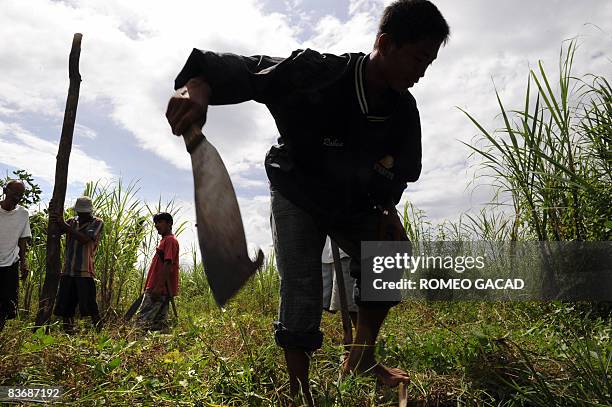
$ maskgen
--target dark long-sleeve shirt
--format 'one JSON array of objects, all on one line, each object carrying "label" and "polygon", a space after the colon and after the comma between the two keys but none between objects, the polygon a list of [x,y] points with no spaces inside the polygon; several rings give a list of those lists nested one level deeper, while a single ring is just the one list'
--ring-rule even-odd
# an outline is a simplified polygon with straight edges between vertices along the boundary
[{"label": "dark long-sleeve shirt", "polygon": [[204,77],[212,88],[210,105],[231,104],[252,100],[265,104],[275,119],[280,136],[277,144],[270,149],[265,160],[266,171],[272,187],[278,190],[291,201],[324,221],[347,219],[358,213],[371,210],[376,205],[397,204],[407,183],[417,181],[421,170],[421,136],[419,115],[414,98],[408,91],[396,95],[388,111],[374,113],[366,101],[365,70],[368,56],[361,53],[349,53],[341,55],[324,54],[308,49],[295,51],[286,59],[263,56],[243,56],[202,51],[194,49],[175,81],[175,89],[181,88],[192,77]]}]

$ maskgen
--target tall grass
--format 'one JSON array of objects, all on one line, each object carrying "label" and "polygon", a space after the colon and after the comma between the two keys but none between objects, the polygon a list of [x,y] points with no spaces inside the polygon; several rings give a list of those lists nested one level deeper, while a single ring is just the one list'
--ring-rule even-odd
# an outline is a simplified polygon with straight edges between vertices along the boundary
[{"label": "tall grass", "polygon": [[[163,204],[160,198],[154,206],[148,204],[138,197],[139,189],[136,182],[126,183],[119,179],[105,183],[88,183],[83,194],[91,197],[94,203],[95,214],[105,222],[95,259],[95,268],[100,288],[100,309],[106,314],[113,313],[115,309],[137,297],[142,290],[147,268],[150,263],[151,256],[155,254],[155,247],[159,237],[152,221],[152,215],[162,211],[171,213],[175,217],[180,209],[175,205],[173,200]],[[173,227],[174,234],[179,236],[185,226],[185,222],[176,221]]]},{"label": "tall grass", "polygon": [[612,89],[605,78],[587,74],[584,80],[573,77],[571,71],[576,49],[576,42],[572,41],[561,50],[558,77],[555,88],[541,61],[537,70],[530,70],[524,106],[521,110],[507,110],[496,90],[497,100],[504,126],[499,132],[488,132],[469,112],[463,111],[482,134],[481,144],[475,145],[465,144],[484,160],[482,165],[498,188],[511,194],[515,215],[514,226],[526,225],[529,237],[542,241],[551,240],[607,240],[611,239],[612,201],[612,184],[610,180],[612,131]]},{"label": "tall grass", "polygon": [[126,283],[135,273],[135,268],[138,257],[140,244],[151,231],[147,224],[147,218],[143,213],[143,205],[136,195],[138,191],[134,182],[126,185],[120,180],[104,184],[99,182],[87,184],[83,194],[92,198],[95,210],[95,215],[104,221],[104,226],[95,259],[95,270],[99,280],[100,300],[99,306],[104,313],[108,312],[113,305],[118,305],[126,290]]},{"label": "tall grass", "polygon": [[47,212],[38,210],[35,214],[30,217],[30,225],[32,234],[32,238],[27,255],[27,262],[30,273],[29,277],[22,283],[23,286],[21,291],[22,295],[20,312],[24,313],[26,318],[30,315],[32,304],[37,302],[42,288],[46,263]]},{"label": "tall grass", "polygon": [[[98,303],[101,310],[108,317],[124,309],[142,292],[145,278],[156,246],[160,239],[152,221],[152,215],[162,211],[171,213],[176,219],[173,231],[175,235],[181,235],[187,223],[178,219],[180,208],[171,200],[164,202],[160,199],[151,205],[138,197],[139,189],[136,181],[126,184],[119,179],[114,181],[87,183],[82,194],[92,197],[95,210],[94,215],[101,218],[105,224],[96,253],[94,265],[98,290]],[[24,282],[20,295],[20,311],[26,319],[29,315],[32,304],[37,302],[45,275],[47,211],[38,209],[30,218],[32,233],[32,240],[27,256],[31,276]],[[67,219],[77,215],[70,206],[63,215]],[[62,247],[66,244],[63,238]]]}]

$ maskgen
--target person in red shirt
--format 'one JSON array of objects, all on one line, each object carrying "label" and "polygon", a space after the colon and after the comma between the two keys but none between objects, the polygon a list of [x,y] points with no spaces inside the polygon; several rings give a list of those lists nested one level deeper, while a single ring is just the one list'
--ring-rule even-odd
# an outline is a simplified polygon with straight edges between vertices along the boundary
[{"label": "person in red shirt", "polygon": [[136,317],[136,323],[139,327],[153,331],[165,330],[167,326],[168,305],[171,297],[177,296],[179,283],[179,244],[172,232],[173,219],[170,213],[162,212],[153,216],[154,225],[162,238],[156,249],[156,253],[149,269],[145,285],[145,291],[142,302]]}]

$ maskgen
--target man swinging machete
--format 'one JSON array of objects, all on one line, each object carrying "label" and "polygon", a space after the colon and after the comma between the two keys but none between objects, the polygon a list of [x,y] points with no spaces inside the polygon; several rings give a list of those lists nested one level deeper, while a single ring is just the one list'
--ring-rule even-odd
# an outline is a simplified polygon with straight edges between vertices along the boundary
[{"label": "man swinging machete", "polygon": [[[320,326],[322,302],[321,254],[327,234],[351,257],[351,275],[360,281],[360,241],[407,240],[405,231],[395,209],[408,182],[417,181],[421,170],[421,133],[419,116],[415,100],[408,90],[418,82],[449,37],[449,27],[439,10],[428,0],[397,0],[385,8],[371,53],[323,54],[309,49],[294,51],[288,58],[276,58],[263,55],[245,56],[194,49],[175,81],[176,95],[169,100],[166,116],[175,135],[187,135],[186,144],[193,146],[191,133],[205,122],[208,105],[234,104],[252,100],[266,105],[275,120],[280,137],[267,154],[265,164],[271,191],[271,225],[278,270],[280,275],[280,302],[279,319],[275,324],[275,341],[284,351],[293,395],[302,394],[307,404],[313,405],[308,379],[310,353],[322,346]],[[375,360],[374,350],[379,330],[389,310],[396,302],[362,302],[357,289],[354,298],[359,308],[356,332],[353,344],[342,368],[344,373],[370,373],[385,385],[393,386],[410,381],[408,375],[400,369],[386,367]],[[216,223],[224,223],[229,218],[223,217]]]}]

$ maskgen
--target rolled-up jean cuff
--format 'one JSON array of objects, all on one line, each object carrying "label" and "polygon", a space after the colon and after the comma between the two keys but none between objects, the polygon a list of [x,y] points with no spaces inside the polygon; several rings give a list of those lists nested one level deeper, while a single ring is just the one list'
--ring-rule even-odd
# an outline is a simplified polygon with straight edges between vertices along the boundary
[{"label": "rolled-up jean cuff", "polygon": [[323,340],[323,334],[320,330],[312,332],[292,332],[286,329],[279,321],[274,322],[275,334],[275,341],[278,346],[287,349],[292,350],[296,349],[303,350],[307,352],[311,352],[321,348]]}]

